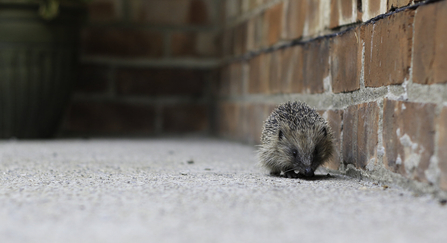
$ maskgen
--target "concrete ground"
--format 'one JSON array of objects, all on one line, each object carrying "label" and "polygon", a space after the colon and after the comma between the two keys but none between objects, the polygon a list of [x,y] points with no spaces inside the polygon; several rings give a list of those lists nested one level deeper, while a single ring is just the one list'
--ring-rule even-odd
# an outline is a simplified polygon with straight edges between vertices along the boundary
[{"label": "concrete ground", "polygon": [[208,139],[182,139],[121,140],[0,141],[0,242],[219,242],[423,242],[447,242],[447,208],[429,196],[420,196],[392,185],[387,188],[373,183],[336,175],[327,177],[325,172],[315,180],[288,179],[271,177],[258,167],[254,147],[230,142]]}]

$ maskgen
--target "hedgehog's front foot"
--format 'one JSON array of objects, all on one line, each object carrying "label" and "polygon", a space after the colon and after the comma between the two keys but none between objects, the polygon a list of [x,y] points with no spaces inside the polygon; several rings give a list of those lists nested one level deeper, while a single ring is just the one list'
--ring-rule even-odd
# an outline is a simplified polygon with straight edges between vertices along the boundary
[{"label": "hedgehog's front foot", "polygon": [[300,178],[301,176],[293,171],[293,170],[289,171],[288,171],[284,173],[284,177],[289,178]]}]

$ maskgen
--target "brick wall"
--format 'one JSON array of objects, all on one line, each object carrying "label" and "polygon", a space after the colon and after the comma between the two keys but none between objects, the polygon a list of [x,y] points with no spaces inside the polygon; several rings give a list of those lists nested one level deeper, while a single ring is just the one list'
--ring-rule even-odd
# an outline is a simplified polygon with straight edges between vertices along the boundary
[{"label": "brick wall", "polygon": [[164,134],[191,133],[208,134],[211,128],[212,103],[213,73],[219,63],[220,49],[218,37],[221,23],[220,0],[93,0],[88,6],[89,18],[82,30],[80,55],[81,63],[81,70],[73,100],[61,130],[63,135],[74,136],[110,136],[121,135],[140,136]]},{"label": "brick wall", "polygon": [[357,169],[364,176],[386,180],[400,181],[404,184],[424,185],[431,190],[447,190],[447,1],[384,0],[226,0],[222,46],[223,64],[219,74],[216,116],[218,132],[221,136],[255,144],[259,143],[263,122],[277,104],[290,100],[302,100],[316,108],[329,122],[335,133],[336,157],[325,166],[331,169],[344,171]]}]

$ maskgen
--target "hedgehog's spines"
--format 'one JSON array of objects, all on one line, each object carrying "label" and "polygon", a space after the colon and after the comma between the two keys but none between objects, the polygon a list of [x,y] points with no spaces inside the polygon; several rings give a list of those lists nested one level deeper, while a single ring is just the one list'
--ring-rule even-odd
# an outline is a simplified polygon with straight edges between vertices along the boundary
[{"label": "hedgehog's spines", "polygon": [[[265,120],[261,137],[261,144],[258,151],[259,157],[262,165],[269,169],[270,171],[275,173],[279,170],[283,172],[297,169],[301,171],[305,165],[297,165],[292,163],[290,156],[290,149],[297,148],[307,156],[317,150],[316,146],[318,146],[318,151],[323,151],[312,157],[317,159],[312,161],[312,171],[331,156],[333,152],[332,143],[332,132],[325,119],[320,116],[315,110],[304,103],[295,101],[290,101],[280,105],[272,111],[269,117]],[[280,137],[279,132],[280,129],[285,136]],[[282,142],[282,137],[288,138]],[[302,157],[303,162],[308,157]],[[324,127],[324,133],[321,132]]]}]

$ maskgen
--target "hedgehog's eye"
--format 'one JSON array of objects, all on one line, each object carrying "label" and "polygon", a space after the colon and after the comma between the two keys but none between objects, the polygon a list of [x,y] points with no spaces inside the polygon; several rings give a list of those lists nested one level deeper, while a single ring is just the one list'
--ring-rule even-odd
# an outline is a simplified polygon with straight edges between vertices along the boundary
[{"label": "hedgehog's eye", "polygon": [[298,154],[297,150],[293,149],[295,150],[292,150],[292,154],[296,159],[297,155],[297,152]]},{"label": "hedgehog's eye", "polygon": [[281,130],[279,130],[278,138],[280,141],[283,137],[283,134]]}]

